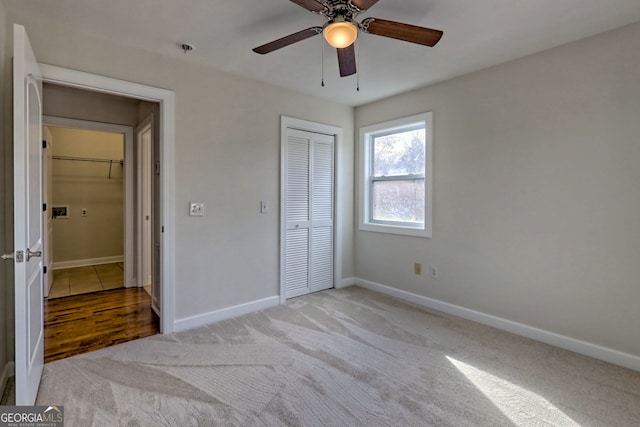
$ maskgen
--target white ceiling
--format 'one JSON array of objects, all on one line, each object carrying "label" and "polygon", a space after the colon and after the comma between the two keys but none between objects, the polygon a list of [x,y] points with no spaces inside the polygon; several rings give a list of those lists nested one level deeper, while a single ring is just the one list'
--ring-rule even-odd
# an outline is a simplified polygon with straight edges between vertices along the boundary
[{"label": "white ceiling", "polygon": [[[356,91],[357,76],[339,78],[335,49],[325,46],[324,77],[326,87],[321,87],[322,51],[321,37],[317,36],[266,55],[254,54],[252,48],[297,31],[324,23],[324,18],[308,11],[287,0],[55,0],[3,0],[9,16],[52,20],[86,33],[189,61],[201,62],[226,71],[350,105],[359,105],[484,68],[625,25],[640,21],[640,0],[382,0],[359,18],[376,17],[444,30],[444,35],[439,44],[431,48],[362,33],[358,41],[360,92]],[[192,43],[197,48],[189,54],[183,54],[176,45],[182,41]]]}]

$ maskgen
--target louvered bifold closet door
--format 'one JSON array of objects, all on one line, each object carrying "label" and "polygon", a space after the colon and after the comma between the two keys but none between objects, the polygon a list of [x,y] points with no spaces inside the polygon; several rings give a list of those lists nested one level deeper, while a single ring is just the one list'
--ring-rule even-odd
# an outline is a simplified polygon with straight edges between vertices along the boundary
[{"label": "louvered bifold closet door", "polygon": [[309,172],[310,148],[311,142],[307,135],[298,131],[290,130],[287,138],[286,167],[286,228],[285,283],[285,297],[289,298],[309,293],[309,272],[310,214],[309,203],[310,199],[309,182]]},{"label": "louvered bifold closet door", "polygon": [[284,276],[285,299],[333,287],[333,137],[291,129],[287,129],[287,143],[285,149],[285,204],[284,208],[286,229],[285,235]]}]

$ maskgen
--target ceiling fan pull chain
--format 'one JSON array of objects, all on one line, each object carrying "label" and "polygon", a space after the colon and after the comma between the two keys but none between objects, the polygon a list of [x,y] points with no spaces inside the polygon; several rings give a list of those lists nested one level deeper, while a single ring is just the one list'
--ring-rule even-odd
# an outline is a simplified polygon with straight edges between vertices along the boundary
[{"label": "ceiling fan pull chain", "polygon": [[324,40],[325,39],[321,38],[322,51],[321,66],[321,86],[323,87],[325,86],[324,77]]},{"label": "ceiling fan pull chain", "polygon": [[356,66],[357,71],[356,75],[357,79],[357,87],[356,89],[359,93],[360,89],[360,58],[359,54],[360,52],[359,45],[359,41],[356,41],[355,45],[356,51]]}]

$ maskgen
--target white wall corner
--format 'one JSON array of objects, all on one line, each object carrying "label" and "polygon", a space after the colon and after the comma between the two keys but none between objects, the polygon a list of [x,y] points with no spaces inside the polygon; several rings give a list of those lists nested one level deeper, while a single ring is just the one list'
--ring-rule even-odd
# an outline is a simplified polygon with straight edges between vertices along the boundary
[{"label": "white wall corner", "polygon": [[339,281],[336,283],[335,287],[336,289],[340,289],[355,285],[356,283],[356,278],[354,277],[350,277],[348,278],[343,278]]},{"label": "white wall corner", "polygon": [[430,298],[360,278],[355,278],[355,284],[370,290],[376,291],[403,300],[431,309],[436,310],[479,323],[567,350],[610,363],[640,372],[640,356],[622,352],[591,343],[512,321],[463,307]]},{"label": "white wall corner", "polygon": [[174,332],[179,332],[209,324],[261,310],[275,306],[280,303],[280,296],[273,296],[262,299],[220,309],[209,312],[183,318],[176,320],[174,324]]}]

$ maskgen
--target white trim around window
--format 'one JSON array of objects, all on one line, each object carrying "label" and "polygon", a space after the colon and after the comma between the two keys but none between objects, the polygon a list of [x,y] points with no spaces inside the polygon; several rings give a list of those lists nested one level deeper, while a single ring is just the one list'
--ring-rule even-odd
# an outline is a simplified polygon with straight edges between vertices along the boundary
[{"label": "white trim around window", "polygon": [[[369,231],[423,237],[432,237],[433,148],[433,112],[428,112],[368,126],[360,128],[360,136],[359,211],[359,230]],[[373,169],[373,139],[380,135],[387,135],[412,130],[423,126],[425,130],[425,166],[424,173],[414,173],[404,176],[386,177],[374,176]],[[378,220],[373,218],[373,183],[378,181],[422,179],[424,176],[424,221],[415,223],[387,221]]]}]

